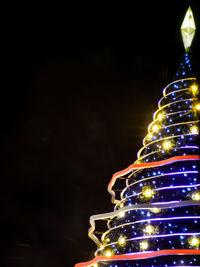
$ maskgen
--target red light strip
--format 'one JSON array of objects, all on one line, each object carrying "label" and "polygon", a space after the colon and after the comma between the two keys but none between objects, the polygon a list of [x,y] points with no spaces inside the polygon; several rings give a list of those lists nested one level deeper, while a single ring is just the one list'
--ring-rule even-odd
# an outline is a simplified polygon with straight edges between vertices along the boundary
[{"label": "red light strip", "polygon": [[121,171],[114,173],[110,182],[108,185],[108,192],[111,194],[112,198],[112,203],[117,203],[117,201],[115,199],[115,194],[112,188],[114,185],[117,178],[121,176],[125,175],[129,173],[134,169],[137,169],[155,167],[160,166],[172,163],[177,161],[186,160],[198,160],[200,159],[199,155],[188,155],[184,156],[177,156],[164,160],[152,162],[139,164],[133,164]]},{"label": "red light strip", "polygon": [[106,261],[125,260],[132,260],[143,259],[160,256],[169,255],[200,255],[200,250],[194,249],[177,249],[173,250],[169,249],[168,250],[164,250],[151,252],[134,254],[122,255],[114,255],[110,257],[102,256],[98,256],[91,260],[91,261],[80,263],[75,264],[75,267],[87,267],[92,265],[98,262],[102,261]]}]

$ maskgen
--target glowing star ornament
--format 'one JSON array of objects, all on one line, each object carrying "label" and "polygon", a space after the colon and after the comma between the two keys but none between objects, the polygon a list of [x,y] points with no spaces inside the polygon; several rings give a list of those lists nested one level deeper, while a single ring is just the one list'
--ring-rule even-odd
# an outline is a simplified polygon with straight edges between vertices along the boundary
[{"label": "glowing star ornament", "polygon": [[181,27],[181,32],[184,45],[186,52],[188,51],[190,47],[195,34],[196,29],[193,14],[191,8],[189,7],[186,14]]}]

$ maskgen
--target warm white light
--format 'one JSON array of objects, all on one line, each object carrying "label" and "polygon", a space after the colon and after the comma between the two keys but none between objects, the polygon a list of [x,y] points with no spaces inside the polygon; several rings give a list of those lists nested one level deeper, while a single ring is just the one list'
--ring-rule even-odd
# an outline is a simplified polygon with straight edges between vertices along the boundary
[{"label": "warm white light", "polygon": [[121,218],[125,216],[125,212],[120,212],[119,215],[120,219]]},{"label": "warm white light", "polygon": [[196,237],[193,237],[189,239],[188,242],[191,246],[195,247],[199,247],[200,241],[200,239]]},{"label": "warm white light", "polygon": [[159,119],[157,120],[162,120],[164,117],[165,116],[161,113],[159,113],[157,117]]},{"label": "warm white light", "polygon": [[200,110],[200,103],[196,105],[195,108],[198,110]]},{"label": "warm white light", "polygon": [[107,250],[105,254],[107,258],[108,257],[111,257],[112,255],[112,254],[110,250]]},{"label": "warm white light", "polygon": [[153,192],[151,188],[146,186],[145,185],[142,189],[142,193],[145,198],[151,198],[153,194]]},{"label": "warm white light", "polygon": [[160,127],[156,124],[155,123],[152,127],[153,132],[157,131],[159,128]]},{"label": "warm white light", "polygon": [[96,263],[92,266],[97,267],[98,267],[98,264]]},{"label": "warm white light", "polygon": [[168,141],[164,141],[162,145],[163,147],[163,149],[167,150],[171,149],[173,145],[172,142]]},{"label": "warm white light", "polygon": [[199,130],[197,126],[192,126],[190,129],[190,133],[194,134],[198,134],[199,132]]},{"label": "warm white light", "polygon": [[141,250],[145,250],[148,249],[149,244],[148,243],[147,241],[142,241],[140,244],[140,248]]},{"label": "warm white light", "polygon": [[156,208],[152,208],[150,211],[153,213],[157,213],[161,212],[161,209]]},{"label": "warm white light", "polygon": [[153,138],[153,134],[149,133],[147,137],[148,139],[152,139]]},{"label": "warm white light", "polygon": [[191,88],[191,90],[194,95],[198,93],[198,86],[196,85],[192,85]]},{"label": "warm white light", "polygon": [[147,225],[143,231],[144,231],[144,233],[150,234],[154,233],[155,230],[153,226],[151,225]]},{"label": "warm white light", "polygon": [[194,192],[192,195],[192,200],[194,200],[199,201],[200,199],[200,192]]},{"label": "warm white light", "polygon": [[119,245],[123,246],[126,242],[126,241],[124,237],[120,237],[118,240]]}]

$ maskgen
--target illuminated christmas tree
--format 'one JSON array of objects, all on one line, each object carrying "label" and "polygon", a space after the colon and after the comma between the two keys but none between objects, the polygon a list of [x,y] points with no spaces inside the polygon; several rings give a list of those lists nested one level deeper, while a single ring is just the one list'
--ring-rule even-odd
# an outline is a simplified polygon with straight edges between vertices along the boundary
[{"label": "illuminated christmas tree", "polygon": [[113,267],[128,266],[200,266],[200,192],[199,143],[199,119],[200,113],[199,86],[192,71],[190,47],[195,33],[195,24],[190,6],[182,23],[181,30],[184,46],[186,51],[174,79],[163,91],[163,95],[158,104],[158,109],[153,116],[153,121],[148,128],[148,134],[143,140],[143,146],[138,153],[136,162],[126,169],[114,174],[108,186],[108,190],[112,197],[112,201],[115,205],[113,212],[91,216],[90,221],[89,237],[96,243],[98,248],[95,253],[95,258],[89,262],[76,264],[77,267],[86,266],[100,267],[107,266]]}]

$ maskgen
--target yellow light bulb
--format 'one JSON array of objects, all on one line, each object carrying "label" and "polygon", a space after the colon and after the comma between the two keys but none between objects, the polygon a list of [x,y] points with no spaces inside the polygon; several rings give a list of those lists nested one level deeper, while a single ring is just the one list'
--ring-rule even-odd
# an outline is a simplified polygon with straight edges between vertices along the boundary
[{"label": "yellow light bulb", "polygon": [[167,150],[171,149],[173,145],[172,142],[168,141],[164,141],[162,145],[163,147],[163,149]]},{"label": "yellow light bulb", "polygon": [[194,95],[198,92],[198,86],[197,85],[193,85],[192,87],[191,85],[191,90]]},{"label": "yellow light bulb", "polygon": [[120,212],[119,215],[120,219],[121,218],[125,216],[125,212]]},{"label": "yellow light bulb", "polygon": [[194,192],[192,195],[192,200],[194,200],[199,201],[200,199],[200,192]]},{"label": "yellow light bulb", "polygon": [[112,255],[111,251],[109,250],[108,249],[105,253],[106,257],[111,257]]},{"label": "yellow light bulb", "polygon": [[120,205],[120,208],[123,208],[124,204],[122,202]]},{"label": "yellow light bulb", "polygon": [[155,123],[152,127],[153,132],[157,131],[159,128],[160,127],[156,124]]},{"label": "yellow light bulb", "polygon": [[155,230],[153,226],[151,225],[147,225],[143,231],[148,234],[152,234]]},{"label": "yellow light bulb", "polygon": [[154,208],[150,210],[152,213],[157,213],[161,212],[161,209],[155,208]]},{"label": "yellow light bulb", "polygon": [[125,246],[126,241],[124,237],[120,237],[118,240],[119,245],[123,246],[124,244]]},{"label": "yellow light bulb", "polygon": [[98,267],[98,264],[96,263],[92,266],[97,267]]},{"label": "yellow light bulb", "polygon": [[107,237],[106,242],[110,242],[110,239],[108,238]]},{"label": "yellow light bulb", "polygon": [[200,239],[197,237],[191,237],[191,239],[190,237],[188,241],[191,246],[195,247],[199,247],[200,243]]},{"label": "yellow light bulb", "polygon": [[199,112],[200,109],[200,103],[196,105],[195,107]]},{"label": "yellow light bulb", "polygon": [[199,132],[199,128],[196,126],[192,126],[190,129],[190,133],[194,134],[198,134]]},{"label": "yellow light bulb", "polygon": [[147,241],[142,241],[140,244],[140,249],[142,250],[146,250],[147,249],[149,245]]},{"label": "yellow light bulb", "polygon": [[147,137],[148,139],[152,139],[153,135],[154,134],[149,133]]},{"label": "yellow light bulb", "polygon": [[164,117],[165,116],[161,113],[159,113],[157,117],[157,119],[161,121]]},{"label": "yellow light bulb", "polygon": [[149,198],[151,198],[153,194],[153,192],[151,188],[149,187],[144,186],[142,189],[142,193],[144,197]]}]

